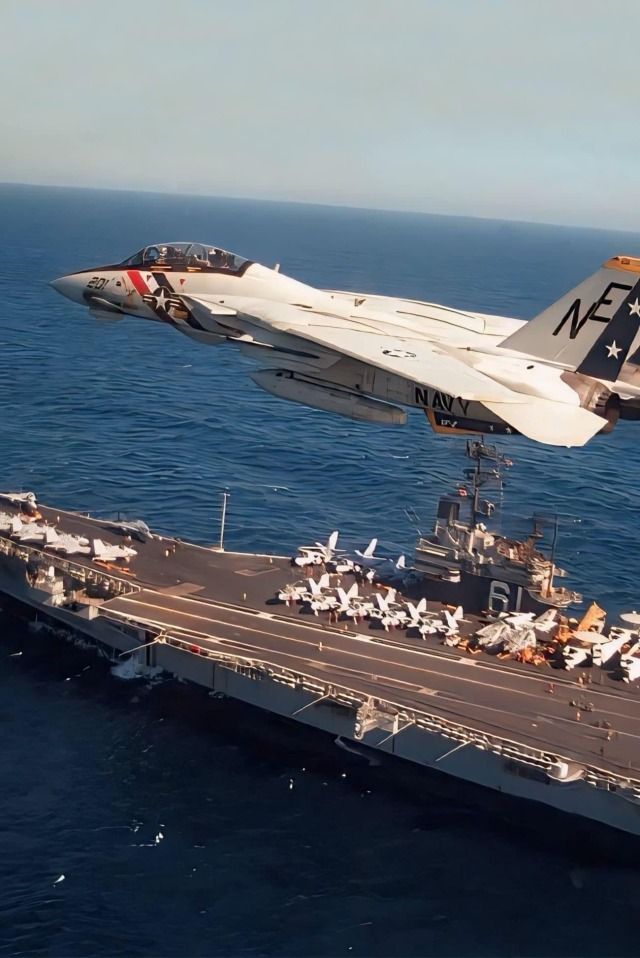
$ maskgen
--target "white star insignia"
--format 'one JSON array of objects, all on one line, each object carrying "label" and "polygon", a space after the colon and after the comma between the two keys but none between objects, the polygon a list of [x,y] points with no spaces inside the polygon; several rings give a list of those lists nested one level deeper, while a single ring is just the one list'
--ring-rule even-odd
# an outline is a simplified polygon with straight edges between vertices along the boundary
[{"label": "white star insignia", "polygon": [[640,302],[637,297],[634,303],[629,303],[627,304],[630,310],[630,315],[636,315],[640,318]]},{"label": "white star insignia", "polygon": [[164,307],[166,310],[167,306],[167,301],[171,298],[170,294],[165,287],[161,287],[155,292],[156,299],[158,306]]},{"label": "white star insignia", "polygon": [[617,347],[615,340],[609,345],[604,345],[608,353],[608,358],[613,358],[617,359],[621,351],[621,347]]}]

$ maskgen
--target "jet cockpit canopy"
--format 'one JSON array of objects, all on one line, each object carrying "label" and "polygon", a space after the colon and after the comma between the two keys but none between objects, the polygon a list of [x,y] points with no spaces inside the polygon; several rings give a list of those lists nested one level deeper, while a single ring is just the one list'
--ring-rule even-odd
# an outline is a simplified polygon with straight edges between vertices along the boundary
[{"label": "jet cockpit canopy", "polygon": [[128,258],[120,265],[129,268],[160,268],[164,270],[185,271],[222,271],[241,275],[251,263],[247,259],[220,248],[191,242],[156,243],[145,247]]}]

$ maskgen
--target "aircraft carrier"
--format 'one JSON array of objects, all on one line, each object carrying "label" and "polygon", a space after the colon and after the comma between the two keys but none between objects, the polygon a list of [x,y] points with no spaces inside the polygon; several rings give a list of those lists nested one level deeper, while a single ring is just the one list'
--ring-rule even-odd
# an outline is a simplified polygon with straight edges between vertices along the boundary
[{"label": "aircraft carrier", "polygon": [[[602,609],[571,620],[567,607],[581,597],[553,585],[555,562],[538,551],[536,534],[520,543],[490,534],[480,516],[490,510],[478,500],[480,464],[475,463],[467,485],[441,500],[433,533],[418,540],[415,565],[405,574],[406,600],[428,596],[429,612],[413,607],[413,627],[394,628],[388,583],[382,573],[370,589],[380,595],[378,619],[341,615],[339,606],[302,600],[300,566],[289,556],[237,553],[153,534],[142,525],[129,525],[38,505],[32,497],[7,496],[0,504],[0,593],[4,610],[20,609],[54,634],[80,636],[116,662],[129,661],[141,676],[162,673],[319,729],[343,740],[514,796],[538,802],[640,836],[640,693],[633,679],[634,652],[640,644],[640,616],[628,615],[621,627],[602,628]],[[343,591],[366,581],[363,568],[348,568],[338,576],[329,558],[321,567],[332,583]],[[539,609],[547,636],[538,636],[538,654],[526,655],[529,644],[509,641],[533,630]],[[438,581],[445,601],[468,598],[468,607],[455,609],[436,600]],[[468,522],[462,522],[456,497],[471,506]],[[396,611],[404,600],[399,589],[393,596]],[[526,614],[525,594],[531,597],[530,615]],[[501,636],[493,647],[486,637]],[[68,545],[79,543],[77,555]]]}]

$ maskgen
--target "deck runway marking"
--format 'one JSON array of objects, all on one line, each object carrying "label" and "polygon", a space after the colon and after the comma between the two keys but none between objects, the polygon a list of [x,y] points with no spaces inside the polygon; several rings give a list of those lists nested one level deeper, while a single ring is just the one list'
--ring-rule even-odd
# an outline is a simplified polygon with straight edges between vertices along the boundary
[{"label": "deck runway marking", "polygon": [[253,577],[271,573],[278,570],[277,566],[270,566],[265,568],[255,569],[242,569],[234,570],[234,574],[249,577]]},{"label": "deck runway marking", "polygon": [[[323,643],[326,650],[349,656],[366,659],[367,663],[378,663],[404,670],[408,669],[414,672],[427,672],[433,671],[417,665],[413,665],[391,659],[362,654],[352,650],[341,648],[337,648],[331,644],[331,640],[340,637],[340,633],[327,633]],[[228,621],[165,608],[164,606],[123,597],[122,601],[145,607],[154,608],[169,614],[178,615],[184,619],[197,619],[204,622],[229,627],[232,623]],[[470,682],[483,688],[494,688],[500,690],[538,698],[532,693],[516,690],[505,690],[502,686],[463,677],[446,675],[456,681]],[[272,632],[269,637],[288,643],[317,646],[315,642]],[[184,627],[177,623],[172,623],[163,618],[159,620],[153,620],[154,624],[167,628],[174,628],[187,631]],[[247,626],[239,625],[243,631],[265,635],[261,630]],[[390,651],[397,652],[393,645],[372,644],[376,647],[384,648]],[[254,650],[263,653],[267,651],[264,646],[251,646]],[[402,649],[401,651],[411,654],[410,650]],[[434,656],[434,660],[438,661],[438,657]]]},{"label": "deck runway marking", "polygon": [[[305,622],[291,616],[272,614],[231,605],[224,605],[208,598],[188,596],[183,598],[184,602],[206,608],[247,616],[270,615],[272,620],[301,629],[305,629],[331,637],[351,638],[359,641],[363,640],[387,649],[402,650],[411,655],[421,655],[440,662],[461,663],[485,670],[501,676],[510,675],[520,681],[526,681],[546,685],[549,681],[548,674],[538,674],[503,664],[496,664],[448,652],[444,650],[410,646],[400,641],[386,640],[382,637],[368,636],[360,632],[344,632],[338,629],[327,628],[319,624]],[[620,699],[621,693],[614,689],[591,687],[590,694]],[[557,685],[575,691],[575,681],[568,677],[554,675],[553,679]],[[122,596],[123,600],[140,601],[131,596]],[[213,619],[206,618],[211,621],[221,621]],[[167,611],[166,606],[159,606]],[[176,614],[184,614],[176,610]]]},{"label": "deck runway marking", "polygon": [[[324,652],[331,652],[353,658],[365,658],[368,668],[352,668],[330,663],[316,663],[313,667],[321,666],[323,670],[330,669],[335,673],[343,673],[358,676],[366,681],[375,667],[375,672],[388,688],[403,687],[413,690],[421,688],[417,683],[411,682],[385,675],[378,665],[395,668],[404,671],[408,669],[414,672],[426,672],[430,670],[420,668],[391,660],[365,656],[361,654],[347,649],[337,648],[329,643],[324,645]],[[219,637],[218,641],[229,648],[243,646],[253,657],[260,657],[265,661],[266,656],[288,659],[293,662],[297,661],[314,662],[305,656],[301,656],[286,650],[270,650],[265,647],[227,638]],[[492,688],[501,693],[518,697],[534,698],[539,701],[539,695],[522,690],[511,689],[470,678],[440,672],[443,677],[455,683],[464,682],[469,683],[482,689]],[[481,710],[485,712],[497,712],[504,716],[504,709],[497,708],[478,702],[469,703],[463,699],[458,704],[465,707],[470,705],[477,710]],[[290,644],[301,645],[315,644],[304,640],[283,636],[276,633],[270,633],[271,637],[275,638]],[[256,633],[264,635],[260,630],[246,626],[239,626],[243,631]],[[230,623],[220,620],[205,619],[205,621],[224,625],[228,627]],[[184,612],[182,617],[204,619],[204,616],[197,616]],[[530,717],[513,714],[516,721],[525,721]],[[437,698],[442,702],[446,701],[447,694],[445,689]],[[135,600],[125,597],[123,601],[135,604],[141,604]],[[526,679],[528,675],[524,673],[519,677]],[[165,622],[159,622],[155,624],[167,626]],[[440,660],[443,665],[448,660]],[[167,611],[160,606],[160,611]],[[465,717],[473,719],[473,715]],[[550,743],[543,743],[548,747]],[[460,706],[457,713],[460,714]],[[581,730],[587,727],[581,726]],[[205,633],[204,639],[208,638]]]},{"label": "deck runway marking", "polygon": [[[298,618],[239,607],[234,605],[225,605],[201,596],[195,597],[183,597],[185,602],[204,608],[244,615],[268,617],[287,626],[321,632],[329,636],[350,638],[359,641],[365,641],[388,649],[401,650],[411,655],[425,656],[436,661],[458,663],[489,671],[496,675],[511,675],[519,681],[526,681],[546,685],[549,681],[548,675],[531,672],[504,664],[496,664],[464,656],[441,649],[417,647],[396,641],[359,632],[344,632],[339,629],[327,628],[321,624],[302,621]],[[618,699],[622,696],[617,690],[593,687],[589,690],[595,694],[612,697]],[[558,685],[568,689],[575,689],[575,680],[562,676],[554,676],[554,680]],[[134,602],[140,601],[132,596],[123,596],[122,599],[130,599]],[[207,616],[208,620],[219,621]],[[185,614],[176,610],[176,614]],[[165,606],[159,607],[168,610]]]},{"label": "deck runway marking", "polygon": [[[336,634],[328,633],[326,638],[323,642],[326,650],[349,656],[363,658],[372,663],[381,663],[405,670],[409,669],[414,672],[432,672],[435,670],[375,656],[366,655],[350,650],[336,647],[331,645],[331,640],[337,638]],[[184,619],[196,619],[207,623],[229,627],[232,623],[226,620],[183,612],[171,609],[135,598],[123,597],[120,601],[125,603],[157,609],[166,613],[177,615]],[[471,683],[485,689],[490,688],[512,694],[538,699],[538,694],[520,689],[508,689],[501,685],[464,677],[450,675],[445,673],[447,678],[457,681]],[[308,640],[284,635],[280,633],[269,633],[270,637],[289,643],[308,645],[317,645]],[[163,619],[154,623],[169,628],[185,629],[180,625]],[[247,626],[238,625],[243,631],[256,633],[265,636],[261,630]],[[254,646],[255,651],[266,651],[265,646]],[[395,651],[393,646],[383,646],[377,645],[390,651]],[[437,656],[433,656],[435,661],[442,661]],[[241,609],[242,614],[247,614]]]}]

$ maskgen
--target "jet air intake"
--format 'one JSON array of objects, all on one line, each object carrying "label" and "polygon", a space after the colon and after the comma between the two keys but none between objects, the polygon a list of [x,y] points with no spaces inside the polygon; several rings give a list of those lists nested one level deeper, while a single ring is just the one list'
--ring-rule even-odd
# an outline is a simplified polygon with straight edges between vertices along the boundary
[{"label": "jet air intake", "polygon": [[407,417],[405,410],[397,406],[370,398],[351,391],[340,388],[331,383],[301,378],[288,370],[266,369],[250,373],[250,377],[258,386],[274,396],[346,417],[350,419],[387,425],[405,425]]}]

